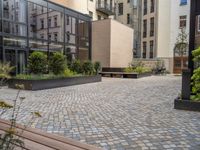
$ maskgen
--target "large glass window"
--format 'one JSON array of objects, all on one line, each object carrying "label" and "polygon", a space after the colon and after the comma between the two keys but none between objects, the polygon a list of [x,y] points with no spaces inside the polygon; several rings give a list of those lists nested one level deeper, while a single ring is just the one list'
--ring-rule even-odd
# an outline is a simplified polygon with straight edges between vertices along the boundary
[{"label": "large glass window", "polygon": [[3,21],[3,28],[4,26],[3,31],[4,33],[11,34],[19,36],[27,36],[27,26],[22,24],[13,23],[8,21]]},{"label": "large glass window", "polygon": [[[28,2],[28,6],[29,10],[28,9],[29,27],[29,37],[35,39],[41,39],[41,37],[42,37],[42,40],[47,40],[48,36],[47,33],[48,35],[48,27],[47,12],[47,8],[31,2]],[[42,36],[40,35],[44,35]]]},{"label": "large glass window", "polygon": [[5,37],[3,38],[4,44],[4,46],[10,47],[14,47],[25,48],[27,47],[27,44],[26,39],[11,37]]},{"label": "large glass window", "polygon": [[4,19],[10,20],[22,23],[26,23],[26,0],[4,0],[3,3],[3,15]]}]

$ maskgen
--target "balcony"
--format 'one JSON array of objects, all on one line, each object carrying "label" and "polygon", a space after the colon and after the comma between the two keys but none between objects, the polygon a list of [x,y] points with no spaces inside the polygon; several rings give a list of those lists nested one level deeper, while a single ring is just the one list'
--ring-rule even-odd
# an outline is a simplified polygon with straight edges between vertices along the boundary
[{"label": "balcony", "polygon": [[115,9],[111,3],[109,4],[110,3],[106,3],[108,2],[104,0],[100,1],[99,0],[97,1],[96,10],[109,16],[111,15],[115,15]]}]

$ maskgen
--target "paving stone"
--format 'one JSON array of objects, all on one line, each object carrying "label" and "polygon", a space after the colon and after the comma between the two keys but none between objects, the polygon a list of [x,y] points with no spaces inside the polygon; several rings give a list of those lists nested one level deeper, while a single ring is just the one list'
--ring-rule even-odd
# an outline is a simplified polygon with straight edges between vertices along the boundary
[{"label": "paving stone", "polygon": [[[192,150],[200,150],[200,113],[196,112],[184,111],[173,109],[173,101],[180,92],[181,86],[181,78],[170,75],[166,76],[155,76],[134,80],[136,79],[103,78],[102,83],[96,83],[73,86],[39,91],[21,91],[19,96],[25,96],[26,98],[20,109],[18,117],[18,122],[23,124],[29,120],[31,112],[36,111],[40,111],[43,117],[35,120],[31,126],[51,133],[62,135],[82,142],[98,146],[106,150],[132,150],[153,149],[164,150],[168,149],[179,150],[187,149]],[[0,90],[0,99],[5,99],[12,104],[18,90],[4,88]],[[10,112],[1,117],[7,119],[11,116]]]}]

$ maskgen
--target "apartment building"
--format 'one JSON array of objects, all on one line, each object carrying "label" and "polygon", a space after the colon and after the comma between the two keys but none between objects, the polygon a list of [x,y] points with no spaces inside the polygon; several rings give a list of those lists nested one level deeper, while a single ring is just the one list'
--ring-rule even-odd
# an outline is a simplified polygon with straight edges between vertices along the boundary
[{"label": "apartment building", "polygon": [[167,70],[171,72],[180,73],[182,68],[181,62],[186,69],[188,61],[187,57],[189,52],[186,52],[180,56],[174,53],[174,50],[176,46],[178,36],[182,29],[188,35],[187,40],[189,43],[189,36],[190,4],[190,0],[142,0],[142,25],[141,54],[142,58],[147,59],[160,59],[164,60]]}]

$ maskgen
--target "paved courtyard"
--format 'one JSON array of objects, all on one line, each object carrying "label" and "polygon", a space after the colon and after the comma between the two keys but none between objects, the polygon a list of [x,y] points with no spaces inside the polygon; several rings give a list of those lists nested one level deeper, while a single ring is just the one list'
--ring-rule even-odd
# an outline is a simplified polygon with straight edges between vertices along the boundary
[{"label": "paved courtyard", "polygon": [[[26,122],[30,117],[30,112],[35,111],[40,111],[43,117],[34,121],[32,126],[48,132],[58,134],[78,140],[82,142],[98,146],[106,150],[143,150],[147,149],[170,150],[200,150],[200,113],[196,112],[182,111],[173,109],[173,99],[180,93],[181,85],[181,77],[167,76],[154,76],[136,80],[134,79],[117,79],[103,78],[103,82],[60,88],[33,92],[27,91],[22,91],[19,96],[25,96],[26,98],[21,108],[19,118],[19,122],[22,123]],[[0,91],[0,99],[5,99],[12,100],[16,95],[17,91],[5,88]]]}]

